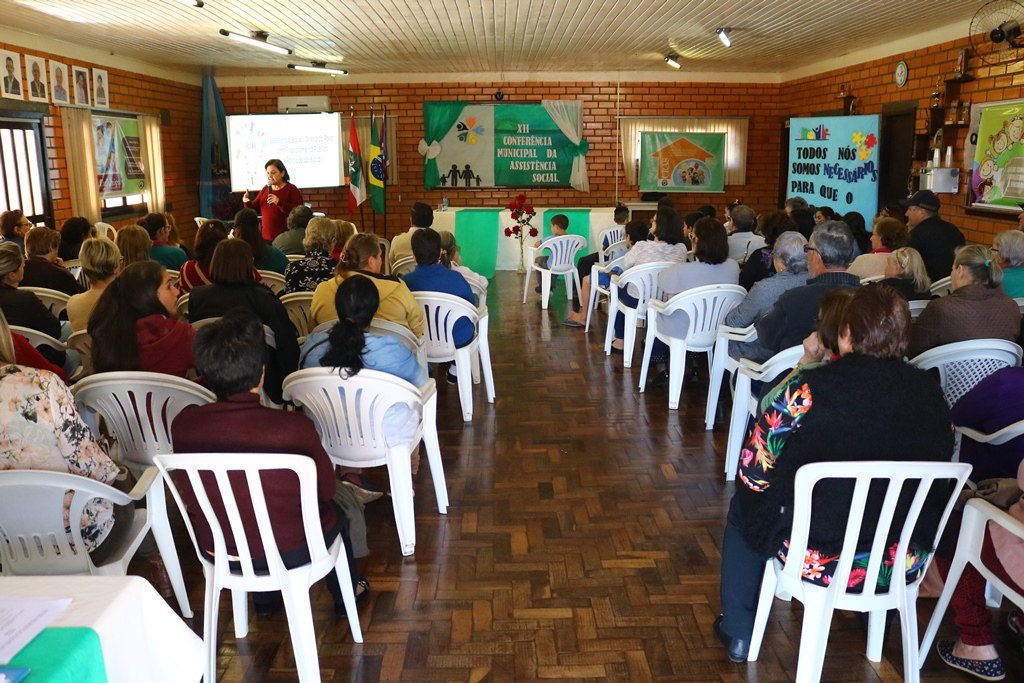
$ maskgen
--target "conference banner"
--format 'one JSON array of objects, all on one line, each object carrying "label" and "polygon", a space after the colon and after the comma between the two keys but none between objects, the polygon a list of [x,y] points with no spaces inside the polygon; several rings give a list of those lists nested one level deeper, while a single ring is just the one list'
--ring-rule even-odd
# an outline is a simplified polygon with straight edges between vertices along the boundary
[{"label": "conference banner", "polygon": [[790,118],[788,172],[786,197],[802,197],[812,206],[828,206],[840,215],[853,211],[860,213],[869,226],[877,212],[879,167],[879,116],[875,115],[851,116]]},{"label": "conference banner", "polygon": [[424,139],[420,144],[420,152],[425,158],[424,185],[427,189],[513,187],[557,187],[570,186],[574,158],[586,152],[586,143],[574,144],[555,122],[542,104],[468,104],[460,102],[425,102],[424,107]]},{"label": "conference banner", "polygon": [[975,205],[1018,211],[1024,199],[1024,144],[1021,139],[1024,134],[1024,101],[986,107],[982,110],[976,145],[971,178],[972,197]]},{"label": "conference banner", "polygon": [[143,165],[141,159],[141,147],[137,120],[133,118],[96,115],[92,117],[95,156],[97,171],[97,184],[101,200],[144,193],[147,188]]},{"label": "conference banner", "polygon": [[640,140],[641,153],[640,158],[639,187],[641,191],[678,192],[724,192],[726,133],[654,132],[642,132]]}]

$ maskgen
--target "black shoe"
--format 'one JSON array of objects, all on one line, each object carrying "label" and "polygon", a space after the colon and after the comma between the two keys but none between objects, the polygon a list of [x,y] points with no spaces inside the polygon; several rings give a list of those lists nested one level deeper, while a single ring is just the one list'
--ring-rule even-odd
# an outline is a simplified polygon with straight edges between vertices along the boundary
[{"label": "black shoe", "polygon": [[542,293],[542,289],[541,286],[537,286],[534,291],[539,294]]},{"label": "black shoe", "polygon": [[750,645],[749,641],[737,639],[733,638],[723,631],[721,625],[724,618],[723,615],[719,615],[716,619],[713,626],[714,632],[716,636],[726,649],[726,653],[730,661],[734,663],[742,663],[747,660]]},{"label": "black shoe", "polygon": [[653,388],[653,387],[657,387],[666,386],[669,382],[669,372],[667,369],[662,371],[656,375],[649,381],[648,385]]},{"label": "black shoe", "polygon": [[283,606],[283,598],[279,591],[255,593],[253,595],[254,611],[257,617],[264,618],[273,616],[280,611]]}]

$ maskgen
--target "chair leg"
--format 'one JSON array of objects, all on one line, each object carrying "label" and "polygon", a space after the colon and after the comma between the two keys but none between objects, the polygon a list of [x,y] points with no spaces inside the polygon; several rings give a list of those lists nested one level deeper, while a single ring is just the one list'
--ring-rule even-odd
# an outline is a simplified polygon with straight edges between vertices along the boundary
[{"label": "chair leg", "polygon": [[750,377],[738,372],[736,392],[731,413],[725,460],[725,473],[727,481],[733,481],[736,475],[743,438],[749,414],[748,405],[750,390]]},{"label": "chair leg", "polygon": [[457,374],[457,383],[463,417],[465,422],[471,422],[473,415],[473,388],[471,362],[469,355],[468,348],[456,349],[456,355],[455,362]]},{"label": "chair leg", "polygon": [[801,631],[796,678],[796,683],[819,683],[834,609],[832,605],[826,598],[825,590],[806,590],[803,596],[804,612]]},{"label": "chair leg", "polygon": [[[352,587],[352,578],[347,563],[345,549],[340,548],[334,570],[338,579],[346,612],[347,617],[354,642],[363,643],[363,638],[355,597]],[[338,542],[342,542],[339,536]]]},{"label": "chair leg", "polygon": [[526,272],[524,276],[524,286],[522,303],[525,304],[527,300],[530,288],[530,284],[532,280],[533,266],[532,262],[525,264],[526,268]]},{"label": "chair leg", "polygon": [[869,661],[880,663],[884,638],[887,610],[882,609],[872,611],[868,613],[868,634],[866,650],[866,656]]},{"label": "chair leg", "polygon": [[541,286],[542,290],[541,295],[541,304],[543,310],[547,310],[552,286],[552,275],[550,271],[540,270],[541,280]]},{"label": "chair leg", "polygon": [[722,383],[722,379],[727,355],[728,341],[721,339],[716,342],[712,354],[711,367],[709,371],[709,384],[705,414],[705,424],[707,432],[713,430]]},{"label": "chair leg", "polygon": [[239,639],[247,637],[249,625],[248,620],[248,595],[246,591],[233,589],[231,595],[235,637]]},{"label": "chair leg", "polygon": [[668,397],[670,410],[678,410],[682,386],[683,378],[685,376],[686,344],[678,344],[673,340],[669,361],[669,390]]},{"label": "chair leg", "polygon": [[639,381],[639,392],[644,394],[646,386],[654,341],[656,337],[652,330],[655,323],[649,323],[648,330],[645,338],[643,350],[640,376]]},{"label": "chair leg", "polygon": [[611,355],[612,344],[614,337],[614,324],[617,315],[622,314],[618,311],[617,288],[613,286],[610,290],[608,309],[608,318],[605,339],[604,350],[607,357]]},{"label": "chair leg", "polygon": [[309,595],[309,577],[308,568],[286,571],[281,589],[295,660],[299,683],[317,683],[321,680],[315,632]]},{"label": "chair leg", "polygon": [[766,564],[760,590],[747,661],[757,661],[768,619],[775,596],[778,579],[773,560],[769,560]]},{"label": "chair leg", "polygon": [[624,349],[623,353],[624,359],[624,368],[630,368],[635,345],[637,319],[638,315],[635,309],[631,309],[631,312],[626,313],[624,336]]},{"label": "chair leg", "polygon": [[487,337],[486,328],[481,328],[478,340],[478,354],[483,376],[487,399],[489,403],[494,403],[495,397],[494,379],[489,350],[489,341]]},{"label": "chair leg", "polygon": [[[597,285],[596,278],[592,275],[590,291],[588,302],[586,302],[587,307],[587,311],[585,327],[585,332],[589,332],[590,323],[593,311],[596,305],[597,295]],[[582,305],[584,302],[580,301]]]},{"label": "chair leg", "polygon": [[916,601],[917,595],[916,587],[909,587],[906,603],[900,607],[900,613],[902,629],[902,639],[904,662],[904,683],[919,683],[920,677],[918,658],[918,628],[916,610]]},{"label": "chair leg", "polygon": [[439,511],[442,514],[446,514],[449,501],[440,450],[436,421],[436,392],[423,406],[423,442],[426,450]]},{"label": "chair leg", "polygon": [[416,538],[411,467],[411,462],[408,450],[401,448],[388,448],[387,465],[392,495],[392,502],[397,530],[401,549],[404,556],[412,555],[415,550]]},{"label": "chair leg", "polygon": [[941,594],[936,604],[919,649],[918,660],[919,667],[923,665],[929,653],[933,642],[952,597],[954,591],[968,562],[967,557],[968,553],[962,552],[959,546],[953,559]]},{"label": "chair leg", "polygon": [[170,581],[183,618],[192,618],[193,614],[190,606],[181,568],[167,513],[167,509],[164,484],[162,478],[155,481],[147,496],[147,507],[151,522],[151,529]]},{"label": "chair leg", "polygon": [[215,583],[212,568],[204,566],[205,581],[206,585],[204,599],[204,646],[206,650],[206,669],[204,677],[204,683],[215,683],[217,670],[218,611],[220,590]]}]

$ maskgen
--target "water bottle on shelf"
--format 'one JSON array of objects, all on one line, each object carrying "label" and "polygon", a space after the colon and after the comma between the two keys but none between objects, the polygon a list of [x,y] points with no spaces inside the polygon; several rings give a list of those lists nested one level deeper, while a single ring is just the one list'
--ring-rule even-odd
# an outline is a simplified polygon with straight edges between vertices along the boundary
[{"label": "water bottle on shelf", "polygon": [[447,211],[449,207],[449,200],[447,196],[443,196],[442,198],[441,207],[441,211]]}]

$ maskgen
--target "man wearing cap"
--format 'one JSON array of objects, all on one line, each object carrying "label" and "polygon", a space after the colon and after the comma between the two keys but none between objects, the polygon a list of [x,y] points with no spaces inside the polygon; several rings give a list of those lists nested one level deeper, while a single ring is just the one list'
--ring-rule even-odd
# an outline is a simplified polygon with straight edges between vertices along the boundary
[{"label": "man wearing cap", "polygon": [[965,238],[956,226],[940,218],[938,214],[941,204],[936,194],[929,190],[920,190],[908,199],[900,201],[900,205],[906,209],[907,224],[911,232],[908,246],[917,250],[922,256],[928,275],[933,282],[949,276],[951,272],[956,248],[965,244]]}]

